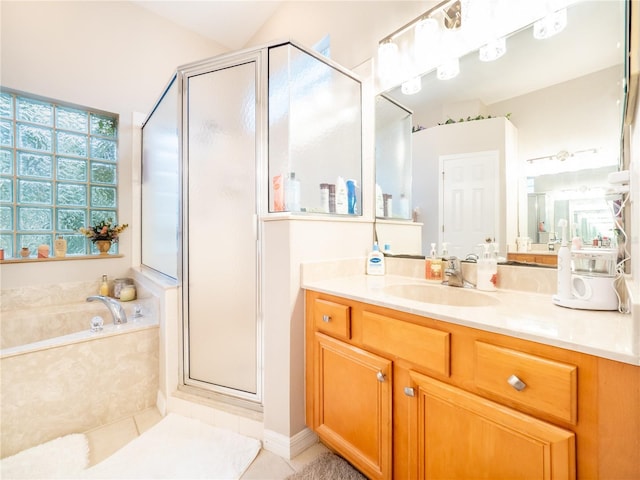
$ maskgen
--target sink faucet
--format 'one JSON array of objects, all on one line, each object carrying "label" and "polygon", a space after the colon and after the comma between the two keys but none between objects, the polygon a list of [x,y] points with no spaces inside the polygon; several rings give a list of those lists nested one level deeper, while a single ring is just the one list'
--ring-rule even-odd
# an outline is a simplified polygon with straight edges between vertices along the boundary
[{"label": "sink faucet", "polygon": [[88,302],[99,301],[103,302],[109,309],[111,313],[113,320],[114,325],[120,324],[127,323],[126,314],[121,304],[116,300],[106,296],[97,295],[87,297],[86,301]]},{"label": "sink faucet", "polygon": [[466,281],[463,277],[460,259],[454,256],[451,256],[445,259],[446,265],[444,272],[443,284],[456,287],[476,287],[470,282]]}]

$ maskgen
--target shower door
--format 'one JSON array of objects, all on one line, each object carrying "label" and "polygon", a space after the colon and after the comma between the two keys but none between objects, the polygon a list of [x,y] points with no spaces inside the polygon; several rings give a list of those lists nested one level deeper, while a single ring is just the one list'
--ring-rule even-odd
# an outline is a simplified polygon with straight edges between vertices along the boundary
[{"label": "shower door", "polygon": [[257,107],[260,96],[260,51],[210,64],[201,64],[186,70],[183,78],[185,133],[183,157],[185,161],[185,198],[184,259],[185,271],[183,300],[184,314],[183,378],[187,391],[192,387],[256,403],[261,402],[261,340],[259,314],[259,247],[257,217],[257,174],[259,170],[258,145],[260,111]]}]

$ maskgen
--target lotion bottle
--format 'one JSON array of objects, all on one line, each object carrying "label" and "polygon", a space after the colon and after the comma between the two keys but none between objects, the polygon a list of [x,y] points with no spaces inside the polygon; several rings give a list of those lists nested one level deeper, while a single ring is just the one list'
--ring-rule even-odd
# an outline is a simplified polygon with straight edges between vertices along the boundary
[{"label": "lotion bottle", "polygon": [[558,251],[557,258],[557,298],[564,300],[573,298],[571,291],[571,252],[567,243],[567,234],[566,230],[567,226],[567,219],[560,219],[557,225],[561,228],[562,234],[561,245]]},{"label": "lotion bottle", "polygon": [[369,254],[367,260],[367,264],[366,273],[369,275],[385,275],[385,268],[384,255],[379,250],[377,242],[374,242],[373,249]]},{"label": "lotion bottle", "polygon": [[67,241],[62,236],[58,236],[54,242],[54,251],[55,257],[64,257],[66,256],[67,248]]}]

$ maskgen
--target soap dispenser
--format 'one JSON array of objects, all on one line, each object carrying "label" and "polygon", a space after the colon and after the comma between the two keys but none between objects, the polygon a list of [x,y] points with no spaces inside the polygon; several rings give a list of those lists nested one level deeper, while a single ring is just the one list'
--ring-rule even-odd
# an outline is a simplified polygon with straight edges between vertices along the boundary
[{"label": "soap dispenser", "polygon": [[431,259],[430,267],[431,275],[430,279],[437,280],[442,280],[442,263],[441,259],[437,257],[437,253],[435,247],[435,243],[432,244]]},{"label": "soap dispenser", "polygon": [[436,245],[435,243],[431,243],[431,249],[429,255],[425,260],[425,278],[428,279],[432,279],[432,263],[433,261],[436,257]]},{"label": "soap dispenser", "polygon": [[484,291],[496,291],[497,275],[497,260],[490,250],[491,243],[482,243],[483,251],[482,258],[478,259],[477,264],[477,282],[476,289]]}]

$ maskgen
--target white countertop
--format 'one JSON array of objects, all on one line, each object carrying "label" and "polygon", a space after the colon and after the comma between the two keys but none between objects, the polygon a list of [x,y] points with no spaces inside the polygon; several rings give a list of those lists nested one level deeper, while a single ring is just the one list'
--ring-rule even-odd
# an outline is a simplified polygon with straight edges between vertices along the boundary
[{"label": "white countertop", "polygon": [[384,292],[386,286],[402,284],[427,284],[446,289],[455,288],[416,278],[393,275],[369,276],[363,274],[319,280],[303,281],[302,288],[316,291],[465,326],[511,336],[635,365],[640,365],[640,327],[632,315],[612,312],[577,310],[561,307],[552,303],[550,295],[518,291],[500,290],[493,292],[480,292],[500,300],[497,305],[476,307],[464,307],[433,304],[392,296]]}]

